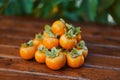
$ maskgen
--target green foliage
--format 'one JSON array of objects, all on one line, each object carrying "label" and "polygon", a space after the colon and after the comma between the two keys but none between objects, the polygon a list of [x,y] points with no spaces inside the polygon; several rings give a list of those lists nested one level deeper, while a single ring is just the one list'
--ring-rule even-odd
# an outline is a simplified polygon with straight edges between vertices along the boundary
[{"label": "green foliage", "polygon": [[102,23],[104,24],[109,23],[108,20],[108,15],[110,15],[112,16],[114,21],[118,24],[120,24],[120,0],[0,0],[0,14],[3,15],[10,15],[21,16],[25,15],[26,16],[31,16],[44,19],[49,19],[47,18],[54,19],[59,19],[60,17],[74,21],[78,21],[93,22],[97,22]]}]

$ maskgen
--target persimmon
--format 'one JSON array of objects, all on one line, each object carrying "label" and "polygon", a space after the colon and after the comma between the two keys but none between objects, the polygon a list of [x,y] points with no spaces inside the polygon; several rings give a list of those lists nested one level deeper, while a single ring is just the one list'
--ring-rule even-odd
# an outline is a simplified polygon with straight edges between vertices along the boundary
[{"label": "persimmon", "polygon": [[59,51],[61,50],[59,50],[54,47],[50,50],[52,51],[46,51],[46,56],[47,54],[46,60],[46,64],[48,67],[49,68],[53,70],[58,70],[62,68],[62,66],[63,68],[66,63],[66,59],[65,55],[61,52]]},{"label": "persimmon", "polygon": [[45,63],[46,56],[45,51],[44,53],[45,47],[43,46],[39,46],[38,49],[35,54],[35,60],[39,63]]},{"label": "persimmon", "polygon": [[77,42],[78,41],[74,38],[67,38],[65,34],[61,36],[59,41],[61,46],[65,49],[69,49],[67,50],[71,49],[76,46]]},{"label": "persimmon", "polygon": [[20,49],[19,53],[20,51],[20,55],[23,59],[28,60],[33,58],[35,53],[36,49],[33,45],[33,41],[31,39],[30,41],[21,45]]},{"label": "persimmon", "polygon": [[37,48],[39,44],[43,44],[43,37],[41,33],[39,33],[35,35],[35,39],[33,41],[33,45]]},{"label": "persimmon", "polygon": [[73,68],[77,68],[83,65],[84,61],[84,58],[82,54],[83,50],[78,50],[74,48],[73,49],[70,53],[67,53],[67,62],[68,66],[72,67]]},{"label": "persimmon", "polygon": [[62,36],[61,35],[65,34],[65,30],[66,26],[64,22],[60,20],[55,21],[52,25],[52,28],[51,29],[54,34],[58,35]]},{"label": "persimmon", "polygon": [[50,35],[45,37],[44,36],[43,43],[44,44],[46,48],[50,49],[54,47],[57,47],[59,44],[59,40],[58,40],[56,35],[54,35],[51,31],[51,29],[49,25],[46,25],[45,28],[45,33],[47,33],[47,35]]},{"label": "persimmon", "polygon": [[84,58],[86,58],[88,54],[88,49],[85,44],[85,42],[86,41],[82,40],[77,44],[77,49],[82,49],[83,50],[83,54]]}]

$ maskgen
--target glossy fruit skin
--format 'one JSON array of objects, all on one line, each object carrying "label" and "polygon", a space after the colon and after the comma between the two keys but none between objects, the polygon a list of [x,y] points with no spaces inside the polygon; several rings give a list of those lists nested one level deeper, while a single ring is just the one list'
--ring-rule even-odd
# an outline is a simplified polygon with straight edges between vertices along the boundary
[{"label": "glossy fruit skin", "polygon": [[83,53],[84,58],[86,58],[88,54],[88,49],[86,50],[84,50]]},{"label": "glossy fruit skin", "polygon": [[43,41],[40,39],[34,39],[33,42],[33,44],[36,48],[37,50],[37,47],[40,45],[38,44],[43,44]]},{"label": "glossy fruit skin", "polygon": [[79,42],[81,39],[82,38],[81,34],[78,34],[76,37],[77,42]]},{"label": "glossy fruit skin", "polygon": [[37,49],[33,46],[30,46],[26,47],[21,47],[20,50],[20,55],[23,59],[28,60],[33,58],[36,50]]},{"label": "glossy fruit skin", "polygon": [[61,46],[65,49],[69,50],[70,49],[71,49],[76,46],[77,42],[78,41],[74,38],[67,38],[65,35],[65,34],[61,36],[59,41]]},{"label": "glossy fruit skin", "polygon": [[52,28],[51,28],[53,33],[61,36],[62,35],[65,33],[65,27],[66,27],[65,23],[61,22],[63,21],[58,20],[56,21],[52,24]]},{"label": "glossy fruit skin", "polygon": [[53,70],[58,70],[62,68],[62,66],[63,68],[66,63],[66,57],[63,53],[59,53],[59,56],[58,56],[54,58],[52,58],[46,57],[46,64],[48,67],[49,68]]},{"label": "glossy fruit skin", "polygon": [[70,56],[70,53],[67,53],[67,63],[69,67],[73,68],[77,68],[83,65],[84,61],[84,59],[83,55],[81,55],[77,57],[74,58]]},{"label": "glossy fruit skin", "polygon": [[43,41],[43,45],[47,48],[50,49],[54,47],[57,47],[59,44],[59,40],[56,38],[48,37],[44,37]]},{"label": "glossy fruit skin", "polygon": [[45,63],[46,56],[44,52],[42,51],[36,51],[35,56],[35,60],[39,63]]}]

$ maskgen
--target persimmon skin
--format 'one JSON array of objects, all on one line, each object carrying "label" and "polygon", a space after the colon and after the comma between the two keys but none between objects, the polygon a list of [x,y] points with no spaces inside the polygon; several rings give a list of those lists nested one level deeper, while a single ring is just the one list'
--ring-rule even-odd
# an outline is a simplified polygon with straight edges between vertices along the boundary
[{"label": "persimmon skin", "polygon": [[51,29],[53,33],[61,36],[62,35],[65,33],[65,27],[66,27],[65,23],[61,22],[63,21],[58,20],[56,21],[52,24],[52,28]]},{"label": "persimmon skin", "polygon": [[46,63],[47,67],[53,70],[58,70],[62,68],[62,66],[63,68],[66,63],[66,58],[64,54],[63,53],[59,53],[59,56],[58,56],[54,58],[52,58],[46,57]]},{"label": "persimmon skin", "polygon": [[57,47],[59,44],[59,40],[56,38],[48,37],[44,37],[43,41],[43,45],[47,48],[50,49],[54,47]]},{"label": "persimmon skin", "polygon": [[42,51],[36,51],[35,56],[35,58],[36,62],[41,63],[45,63],[46,56],[44,52]]},{"label": "persimmon skin", "polygon": [[83,53],[84,58],[86,58],[88,54],[88,49],[86,50],[84,50]]},{"label": "persimmon skin", "polygon": [[65,49],[69,50],[76,46],[77,42],[78,41],[74,38],[67,38],[65,35],[65,34],[61,36],[59,41],[61,46]]},{"label": "persimmon skin", "polygon": [[80,41],[82,37],[81,34],[77,34],[76,37],[77,42],[79,42]]},{"label": "persimmon skin", "polygon": [[39,44],[43,44],[43,41],[40,39],[34,39],[33,42],[34,47],[35,45],[36,50],[37,48],[39,45]]},{"label": "persimmon skin", "polygon": [[27,47],[21,47],[19,53],[20,51],[20,55],[23,59],[28,60],[34,58],[34,56],[36,49],[34,46],[29,46]]},{"label": "persimmon skin", "polygon": [[83,55],[78,56],[74,58],[69,55],[71,54],[67,53],[67,63],[69,67],[73,68],[77,68],[83,65],[84,61],[84,59]]}]

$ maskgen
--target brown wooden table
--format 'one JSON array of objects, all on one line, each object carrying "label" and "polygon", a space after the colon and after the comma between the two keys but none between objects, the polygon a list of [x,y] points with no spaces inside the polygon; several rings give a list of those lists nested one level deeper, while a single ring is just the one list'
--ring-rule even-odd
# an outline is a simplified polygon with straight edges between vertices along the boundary
[{"label": "brown wooden table", "polygon": [[44,80],[48,79],[53,80],[70,79],[95,80],[120,80],[120,26],[114,26],[114,27],[103,25],[93,24],[87,23],[89,24],[79,23],[73,23],[73,24],[81,26],[82,30],[82,34],[83,38],[86,42],[89,50],[89,54],[86,60],[85,59],[85,64],[81,67],[77,69],[74,69],[70,68],[66,65],[63,69],[56,71],[51,70],[47,68],[44,64],[40,64],[36,62],[35,61],[35,60],[26,61],[20,58],[19,54],[19,50],[20,44],[29,40],[29,39],[33,39],[35,34],[43,31],[43,28],[45,24],[50,24],[54,21],[48,21],[35,19],[25,18],[5,17],[0,17],[0,80]]}]

